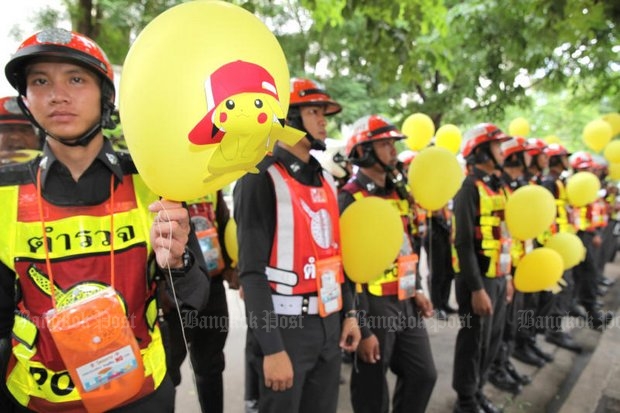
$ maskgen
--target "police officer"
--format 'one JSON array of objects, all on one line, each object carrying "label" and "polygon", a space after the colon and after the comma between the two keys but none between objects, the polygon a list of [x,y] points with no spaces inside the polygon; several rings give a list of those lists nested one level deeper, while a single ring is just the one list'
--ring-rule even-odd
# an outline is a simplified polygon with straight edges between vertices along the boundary
[{"label": "police officer", "polygon": [[368,196],[376,196],[388,200],[400,213],[403,223],[403,244],[397,261],[377,280],[364,285],[359,297],[362,320],[393,320],[393,323],[370,323],[362,328],[363,338],[357,351],[358,365],[352,369],[350,386],[352,406],[356,413],[366,412],[378,413],[387,411],[390,404],[386,374],[389,368],[396,376],[396,389],[393,396],[393,412],[425,412],[437,377],[428,334],[423,317],[430,317],[433,311],[432,304],[423,292],[417,266],[418,255],[414,251],[412,232],[412,205],[405,194],[400,194],[396,189],[393,175],[397,160],[395,141],[405,138],[396,127],[379,115],[371,115],[359,119],[353,126],[353,133],[347,142],[347,151],[350,161],[359,168],[353,177],[342,189],[339,195],[341,213],[357,199]]},{"label": "police officer", "polygon": [[481,391],[486,381],[489,367],[497,354],[504,328],[507,296],[506,277],[511,272],[510,241],[503,216],[506,197],[499,174],[503,160],[500,144],[510,138],[492,123],[481,123],[467,131],[464,137],[466,141],[462,154],[467,162],[468,174],[454,199],[454,244],[457,261],[456,267],[455,290],[462,324],[456,338],[452,384],[458,398],[453,412],[496,412],[500,411]]},{"label": "police officer", "polygon": [[0,97],[0,164],[12,163],[16,161],[26,161],[30,158],[27,153],[16,153],[16,151],[27,150],[38,151],[41,147],[41,141],[36,130],[20,109],[15,96]]},{"label": "police officer", "polygon": [[245,175],[236,183],[233,195],[239,254],[240,283],[243,290],[248,323],[246,354],[248,361],[259,374],[259,412],[333,412],[337,411],[341,360],[341,349],[355,351],[360,335],[353,303],[353,292],[344,279],[340,256],[339,216],[335,185],[331,177],[311,154],[310,149],[325,149],[327,117],[340,112],[341,108],[318,83],[310,79],[294,78],[291,82],[290,106],[287,120],[290,125],[306,132],[306,136],[292,146],[279,141],[273,152],[258,165],[259,173]]},{"label": "police officer", "polygon": [[[539,332],[545,335],[549,312],[553,306],[554,298],[552,292],[540,291],[542,292],[522,293],[523,306],[516,335],[515,346],[512,356],[524,363],[538,367],[543,367],[545,363],[553,361],[553,355],[544,351],[538,346],[536,338]],[[548,186],[550,181],[546,174],[549,161],[545,150],[547,145],[541,138],[528,138],[526,142],[526,151],[529,156],[528,173],[529,184]],[[539,247],[541,243],[534,239],[534,247]]]},{"label": "police officer", "polygon": [[[520,259],[533,249],[533,239],[524,241],[513,239],[511,246],[511,275],[507,277],[507,297],[513,297],[507,304],[506,318],[502,340],[496,356],[490,368],[488,382],[501,389],[516,394],[520,393],[523,385],[529,384],[532,380],[529,376],[520,374],[510,360],[515,343],[516,332],[521,326],[517,326],[518,316],[523,310],[523,293],[514,290],[512,276]],[[502,143],[502,151],[504,158],[504,162],[502,166],[502,179],[508,196],[518,189],[529,184],[526,178],[526,166],[524,154],[527,148],[524,137],[515,137]]]},{"label": "police officer", "polygon": [[[544,151],[548,158],[549,172],[543,184],[554,196],[556,207],[556,217],[550,230],[543,234],[540,243],[544,245],[547,239],[554,234],[564,232],[574,233],[571,227],[571,217],[565,185],[565,175],[570,169],[568,158],[570,154],[564,146],[555,142],[545,147]],[[562,328],[562,319],[569,313],[574,286],[573,271],[569,269],[563,273],[564,287],[552,299],[552,305],[548,312],[550,320],[549,327],[545,333],[545,340],[560,347],[579,353],[582,351],[582,347],[576,342],[571,334]]]},{"label": "police officer", "polygon": [[[574,227],[577,231],[577,235],[583,243],[586,249],[586,258],[573,268],[576,301],[584,307],[588,324],[592,329],[601,329],[611,322],[614,316],[613,312],[602,310],[602,306],[597,297],[600,274],[596,259],[596,250],[601,247],[602,240],[597,223],[600,219],[600,211],[596,201],[581,207],[574,207],[572,211]],[[591,154],[584,151],[580,151],[573,154],[570,159],[570,163],[575,173],[583,171],[591,171],[594,162]]]},{"label": "police officer", "polygon": [[[115,94],[112,67],[98,45],[84,35],[61,29],[48,29],[35,34],[24,41],[4,68],[7,79],[18,92],[20,105],[28,117],[47,136],[42,155],[27,163],[18,164],[0,174],[1,221],[3,229],[0,239],[0,343],[4,351],[13,327],[12,350],[4,378],[6,386],[14,401],[16,411],[85,411],[88,403],[104,404],[108,410],[123,412],[172,412],[174,408],[174,388],[166,373],[165,352],[157,319],[156,278],[165,276],[175,287],[181,305],[201,309],[208,295],[208,279],[195,235],[190,229],[188,212],[180,203],[162,200],[145,186],[128,156],[114,151],[101,132],[102,127],[109,127]],[[87,363],[97,345],[121,337],[120,323],[112,320],[101,335],[84,331],[81,335],[93,334],[91,345],[59,354],[60,342],[50,333],[50,325],[42,321],[50,309],[59,310],[79,299],[104,290],[112,288],[130,322],[131,336],[121,342],[136,341],[139,351],[126,352],[127,347],[115,354],[118,358],[104,360],[110,375],[68,372],[69,361],[78,358]],[[133,375],[136,394],[126,393],[123,385],[113,386],[119,373],[131,374],[127,366],[137,366],[139,356],[144,367],[144,374]],[[78,383],[84,388],[93,384],[95,378],[101,386],[87,392],[78,392]],[[105,329],[105,325],[92,324],[92,328]]]}]

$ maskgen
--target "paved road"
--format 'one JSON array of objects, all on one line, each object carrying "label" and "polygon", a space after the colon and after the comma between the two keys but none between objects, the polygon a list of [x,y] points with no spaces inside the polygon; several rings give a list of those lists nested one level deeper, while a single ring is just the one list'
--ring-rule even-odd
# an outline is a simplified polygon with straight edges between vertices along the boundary
[{"label": "paved road", "polygon": [[[555,360],[542,368],[537,368],[513,361],[520,371],[532,375],[533,383],[525,387],[523,392],[514,398],[488,385],[486,392],[493,401],[504,406],[505,412],[552,413],[560,412],[565,400],[572,398],[582,402],[580,409],[572,412],[594,412],[606,386],[613,390],[613,383],[618,384],[618,378],[610,384],[603,380],[612,376],[604,354],[596,357],[596,368],[588,365],[603,335],[611,337],[620,337],[618,331],[601,333],[584,327],[581,320],[568,317],[567,322],[578,342],[584,346],[585,351],[578,355],[545,342],[539,335],[538,344],[555,356]],[[225,388],[225,413],[244,413],[243,395],[244,381],[243,349],[245,338],[244,306],[236,291],[228,290],[227,294],[231,317],[231,327],[225,350],[226,355]],[[458,326],[458,318],[452,315],[448,321],[428,320],[428,327],[438,374],[438,379],[427,413],[450,413],[455,399],[455,394],[451,387],[453,348]],[[200,413],[189,365],[187,361],[183,368],[183,381],[177,390],[177,413]],[[349,400],[348,381],[351,366],[343,364],[343,376],[347,379],[340,389],[340,399],[338,413],[352,413]],[[617,309],[620,299],[620,281],[608,293],[605,299],[610,309]],[[612,278],[620,278],[620,259],[606,267],[606,275]],[[620,318],[615,318],[612,329],[620,329]],[[615,375],[620,374],[618,366],[619,355],[614,358],[616,364]],[[620,412],[619,410],[600,410],[595,413],[610,411]],[[599,377],[598,381],[592,381],[592,375]],[[612,342],[620,346],[620,339]],[[615,354],[620,353],[616,345]],[[584,370],[588,373],[581,375]]]}]

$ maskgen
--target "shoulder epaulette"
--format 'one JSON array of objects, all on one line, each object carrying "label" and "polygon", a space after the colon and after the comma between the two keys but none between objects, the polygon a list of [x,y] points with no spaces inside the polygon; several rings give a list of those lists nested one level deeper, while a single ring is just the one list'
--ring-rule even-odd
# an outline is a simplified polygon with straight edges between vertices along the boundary
[{"label": "shoulder epaulette", "polygon": [[35,166],[40,162],[40,157],[37,157],[27,162],[19,163],[14,163],[0,166],[0,186],[9,186],[20,185],[34,182],[33,170],[37,170]]},{"label": "shoulder epaulette", "polygon": [[138,171],[132,158],[129,152],[121,150],[117,150],[116,153],[118,158],[124,174],[137,174]]}]

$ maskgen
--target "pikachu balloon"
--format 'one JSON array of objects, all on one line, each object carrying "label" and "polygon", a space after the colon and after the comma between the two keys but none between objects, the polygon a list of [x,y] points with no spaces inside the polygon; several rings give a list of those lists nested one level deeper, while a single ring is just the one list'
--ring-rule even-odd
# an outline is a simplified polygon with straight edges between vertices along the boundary
[{"label": "pikachu balloon", "polygon": [[280,139],[294,145],[304,133],[284,125],[284,119],[289,106],[290,80],[286,59],[277,39],[257,17],[239,6],[216,0],[197,0],[174,6],[158,16],[144,28],[130,48],[121,73],[119,100],[119,110],[128,148],[139,172],[150,189],[162,197],[177,201],[185,201],[198,198],[227,185],[249,172],[257,172],[256,166]]},{"label": "pikachu balloon", "polygon": [[[294,130],[284,124],[285,116],[280,104],[275,82],[269,73],[259,65],[242,61],[235,61],[224,65],[216,70],[205,84],[208,113],[189,133],[189,140],[196,145],[208,145],[219,144],[215,149],[206,168],[213,176],[229,172],[232,168],[249,172],[257,172],[255,165],[264,157],[265,151],[272,151],[276,137],[286,140],[296,141]],[[288,135],[281,133],[290,129],[292,131]]]}]

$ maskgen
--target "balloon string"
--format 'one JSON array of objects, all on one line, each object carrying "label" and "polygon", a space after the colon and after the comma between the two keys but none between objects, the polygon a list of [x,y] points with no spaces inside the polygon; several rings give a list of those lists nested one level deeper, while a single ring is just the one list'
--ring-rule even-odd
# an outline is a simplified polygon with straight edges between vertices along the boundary
[{"label": "balloon string", "polygon": [[433,211],[427,209],[428,223],[429,221],[427,233],[428,231],[429,247],[428,258],[427,260],[429,264],[429,276],[427,279],[427,287],[431,290],[429,283],[434,275],[433,256],[433,246],[432,223],[433,222],[432,215]]},{"label": "balloon string", "polygon": [[[181,333],[186,353],[189,355],[190,353],[188,340],[185,332],[185,328],[178,298],[172,278],[172,275],[169,260],[171,253],[170,248],[172,244],[172,225],[169,214],[164,204],[159,199],[159,203],[165,216],[169,231],[167,236],[168,244],[168,248],[166,256],[165,269],[166,269],[165,273],[167,277],[167,282],[171,290],[176,312],[181,329]],[[158,234],[162,238],[163,234],[161,226],[162,222],[159,218],[159,212],[156,218]],[[196,393],[198,396],[198,388],[195,375],[191,374],[194,387]],[[192,363],[191,357],[187,357],[190,368],[190,370],[194,373],[194,367]]]}]

